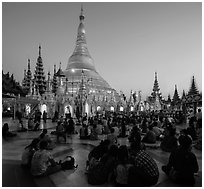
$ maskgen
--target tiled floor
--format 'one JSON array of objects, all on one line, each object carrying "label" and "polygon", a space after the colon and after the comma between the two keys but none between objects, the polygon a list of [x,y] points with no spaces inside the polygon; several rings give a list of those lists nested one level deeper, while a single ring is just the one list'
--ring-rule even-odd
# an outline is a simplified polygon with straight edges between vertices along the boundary
[{"label": "tiled floor", "polygon": [[[51,186],[64,187],[80,187],[84,186],[89,187],[93,187],[88,184],[85,172],[85,164],[89,151],[100,142],[100,140],[96,141],[84,140],[80,140],[78,135],[74,135],[71,137],[69,137],[66,144],[62,143],[57,145],[51,152],[57,160],[62,159],[67,155],[71,155],[75,157],[78,168],[74,170],[61,171],[57,173],[53,174],[48,177],[40,178],[33,178],[27,171],[23,170],[20,166],[21,154],[25,146],[29,144],[33,138],[39,136],[40,131],[29,131],[25,132],[17,132],[17,136],[8,140],[3,139],[2,144],[2,186],[14,186],[18,187],[23,186],[34,186],[47,187]],[[155,149],[147,148],[148,153],[154,158],[158,165],[160,171],[160,175],[158,183],[156,186],[177,186],[170,182],[165,175],[161,170],[161,166],[166,163],[167,163],[168,159],[169,153],[164,152],[159,149]],[[194,149],[193,150],[197,157],[200,169],[199,176],[196,177],[196,186],[201,186],[202,178],[202,152]],[[15,123],[13,120],[7,119],[8,120],[3,119],[3,122],[8,122],[11,130],[15,131],[17,127],[17,120]],[[56,123],[53,124],[52,122],[48,120],[46,127],[49,133],[55,129]],[[119,144],[128,144],[127,138],[119,139]],[[112,186],[109,182],[101,186]],[[106,137],[102,134],[99,139],[103,139]],[[56,138],[54,135],[50,135],[54,141]],[[41,128],[45,127],[41,122]],[[79,126],[77,126],[75,130],[79,130]],[[25,126],[27,122],[24,120]]]}]

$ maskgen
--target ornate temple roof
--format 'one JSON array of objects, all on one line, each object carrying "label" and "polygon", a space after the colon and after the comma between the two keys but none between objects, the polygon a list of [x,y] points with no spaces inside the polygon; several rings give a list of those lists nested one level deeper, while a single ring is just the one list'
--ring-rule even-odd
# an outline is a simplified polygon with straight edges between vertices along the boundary
[{"label": "ornate temple roof", "polygon": [[82,69],[84,73],[84,75],[87,79],[91,80],[92,84],[93,85],[100,88],[104,88],[111,89],[111,88],[107,82],[102,78],[96,70],[94,64],[94,62],[92,58],[89,53],[86,41],[85,30],[84,21],[85,17],[84,15],[83,8],[81,8],[81,13],[79,17],[80,22],[78,28],[77,34],[76,45],[73,53],[70,57],[67,66],[66,70],[64,70],[65,77],[69,80],[80,80],[80,79],[82,75]]}]

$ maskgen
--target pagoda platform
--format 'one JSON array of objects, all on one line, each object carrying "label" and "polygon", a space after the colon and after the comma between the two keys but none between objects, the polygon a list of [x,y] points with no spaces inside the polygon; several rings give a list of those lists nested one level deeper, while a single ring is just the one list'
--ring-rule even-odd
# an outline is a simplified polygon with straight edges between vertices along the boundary
[{"label": "pagoda platform", "polygon": [[[21,155],[25,146],[29,144],[32,140],[34,138],[40,135],[41,131],[28,131],[24,132],[17,132],[17,136],[8,140],[3,139],[2,144],[2,186],[5,187],[93,187],[87,181],[87,176],[85,173],[85,167],[88,154],[93,147],[99,144],[100,140],[94,141],[86,140],[80,140],[78,134],[73,135],[67,138],[67,143],[63,143],[57,144],[55,148],[51,152],[57,160],[63,159],[65,156],[70,155],[74,156],[76,160],[76,164],[78,164],[78,168],[74,170],[61,171],[46,177],[40,178],[35,178],[31,176],[29,172],[22,169],[20,164],[21,162]],[[158,183],[154,186],[163,187],[176,187],[179,186],[171,182],[161,170],[161,166],[168,162],[169,153],[165,152],[158,148],[156,149],[149,147],[148,146],[147,151],[155,160],[159,168],[160,175]],[[201,187],[202,185],[202,152],[197,150],[193,148],[193,151],[196,155],[198,161],[199,167],[199,172],[196,178],[196,185],[194,186]],[[41,122],[40,128],[47,128],[49,133],[55,129],[57,123],[52,123],[51,120],[48,120],[46,126]],[[8,121],[11,130],[15,131],[16,129],[17,121],[13,121],[12,119],[2,119],[3,123]],[[119,138],[119,144],[124,144],[129,145],[127,138]],[[99,186],[105,187],[114,186],[112,183],[108,183]],[[55,135],[50,135],[53,141],[57,140]],[[106,135],[100,135],[100,139],[105,139]],[[80,126],[76,126],[76,130],[79,131]],[[26,126],[27,121],[23,120]]]}]

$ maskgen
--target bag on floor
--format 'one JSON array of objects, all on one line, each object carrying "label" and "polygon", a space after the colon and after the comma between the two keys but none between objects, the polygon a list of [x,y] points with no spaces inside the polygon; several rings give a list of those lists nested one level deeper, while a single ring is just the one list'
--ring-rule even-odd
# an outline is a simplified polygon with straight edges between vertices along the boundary
[{"label": "bag on floor", "polygon": [[75,168],[79,167],[78,166],[77,164],[75,167],[75,161],[74,157],[70,156],[67,156],[63,161],[61,164],[62,171],[63,170],[67,170]]}]

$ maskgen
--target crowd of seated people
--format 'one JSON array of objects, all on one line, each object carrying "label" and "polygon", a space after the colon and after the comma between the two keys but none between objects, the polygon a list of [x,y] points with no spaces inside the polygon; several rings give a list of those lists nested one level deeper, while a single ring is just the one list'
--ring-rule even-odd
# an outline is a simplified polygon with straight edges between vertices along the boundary
[{"label": "crowd of seated people", "polygon": [[[197,161],[195,156],[189,150],[192,143],[188,141],[188,139],[183,140],[181,136],[187,136],[196,141],[199,135],[202,144],[202,137],[198,133],[198,129],[203,129],[200,125],[202,122],[202,117],[198,114],[199,120],[195,116],[189,122],[188,128],[182,131],[178,140],[175,122],[173,116],[169,114],[167,115],[161,113],[153,113],[137,115],[131,114],[132,115],[118,114],[114,113],[107,115],[89,117],[85,116],[82,120],[82,125],[78,134],[80,139],[93,140],[99,140],[99,135],[104,134],[106,140],[102,142],[90,152],[87,162],[87,172],[88,182],[93,185],[98,185],[103,184],[108,181],[112,181],[117,186],[153,186],[158,182],[159,174],[157,165],[153,158],[148,153],[145,144],[155,144],[158,140],[161,150],[166,152],[170,152],[169,163],[164,170],[168,176],[171,175],[171,169],[175,166],[171,161],[180,153],[187,154],[190,156],[190,160],[186,160],[187,162],[192,160],[194,164],[193,173],[191,172],[191,184],[193,184],[192,174],[198,171],[196,164]],[[52,159],[49,164],[59,170],[56,163],[47,151],[49,148],[52,141],[47,134],[47,130],[45,128],[38,138],[39,142],[38,146],[35,146],[35,142],[32,143],[25,148],[25,154],[35,154],[35,150],[40,154],[46,152],[45,158]],[[75,124],[72,118],[62,117],[58,120],[55,133],[57,137],[57,142],[60,142],[60,138],[61,136],[66,144],[67,136],[75,134]],[[128,137],[130,146],[119,146],[117,138],[120,137]],[[29,168],[36,164],[36,161],[29,160]],[[46,171],[40,174],[45,175],[50,172],[54,172],[53,171]],[[37,175],[33,167],[32,175]],[[180,161],[184,160],[185,156],[181,156]],[[185,164],[181,169],[189,165]],[[131,129],[130,133],[126,132]],[[183,149],[182,145],[186,146]],[[189,144],[187,149],[187,143]],[[182,172],[183,170],[178,170]]]}]

